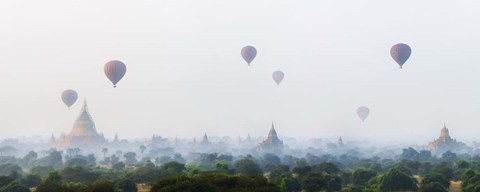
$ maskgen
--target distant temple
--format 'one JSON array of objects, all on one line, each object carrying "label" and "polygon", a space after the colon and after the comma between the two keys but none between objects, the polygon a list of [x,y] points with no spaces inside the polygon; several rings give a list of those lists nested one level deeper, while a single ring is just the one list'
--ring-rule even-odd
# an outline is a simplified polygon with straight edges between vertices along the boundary
[{"label": "distant temple", "polygon": [[145,142],[145,144],[148,148],[152,149],[153,148],[163,148],[171,146],[170,142],[168,138],[164,138],[160,136],[152,135],[151,139]]},{"label": "distant temple", "polygon": [[209,141],[207,136],[206,133],[205,133],[203,137],[203,138],[199,144],[200,147],[206,147],[210,145],[211,144],[210,141]]},{"label": "distant temple", "polygon": [[53,134],[53,132],[50,138],[49,143],[51,145],[52,145],[56,144],[56,140]]},{"label": "distant temple", "polygon": [[86,100],[79,116],[76,120],[70,134],[65,136],[64,134],[57,140],[52,136],[51,140],[50,138],[51,145],[62,148],[75,147],[86,147],[95,145],[95,146],[107,144],[107,140],[104,138],[103,134],[98,134],[96,130],[95,124],[88,110]]},{"label": "distant temple", "polygon": [[449,134],[449,130],[447,129],[445,123],[444,126],[441,130],[440,137],[432,142],[430,142],[428,146],[429,150],[434,151],[437,153],[441,153],[445,152],[449,150],[459,150],[465,148],[466,146],[465,144],[461,142],[457,142],[456,140],[451,138]]},{"label": "distant temple", "polygon": [[340,148],[344,147],[344,145],[343,141],[341,137],[339,137],[337,141],[337,147]]},{"label": "distant temple", "polygon": [[247,142],[251,142],[252,139],[251,138],[250,134],[248,133],[246,140]]},{"label": "distant temple", "polygon": [[281,154],[283,150],[284,144],[283,146],[283,141],[279,140],[279,139],[275,130],[274,127],[273,123],[270,131],[268,135],[268,138],[257,146],[258,151],[268,153]]},{"label": "distant temple", "polygon": [[117,143],[120,142],[119,137],[118,139],[118,134],[116,133],[114,137],[113,143]]}]

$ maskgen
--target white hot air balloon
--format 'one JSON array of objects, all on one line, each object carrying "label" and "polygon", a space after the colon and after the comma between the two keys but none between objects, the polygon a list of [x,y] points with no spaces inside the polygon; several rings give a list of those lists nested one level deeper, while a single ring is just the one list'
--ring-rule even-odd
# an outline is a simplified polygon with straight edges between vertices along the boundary
[{"label": "white hot air balloon", "polygon": [[274,71],[272,75],[273,80],[275,81],[278,86],[284,78],[285,75],[284,74],[282,71]]},{"label": "white hot air balloon", "polygon": [[368,116],[370,112],[369,108],[365,106],[360,106],[362,107],[357,108],[357,114],[360,119],[364,122]]}]

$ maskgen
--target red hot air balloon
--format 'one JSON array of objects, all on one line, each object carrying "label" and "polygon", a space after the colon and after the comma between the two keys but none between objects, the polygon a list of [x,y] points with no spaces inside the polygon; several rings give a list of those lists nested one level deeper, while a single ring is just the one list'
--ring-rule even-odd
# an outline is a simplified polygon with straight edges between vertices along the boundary
[{"label": "red hot air balloon", "polygon": [[254,59],[256,57],[257,51],[255,47],[251,46],[246,46],[244,47],[243,47],[241,51],[241,55],[243,58],[248,64],[250,67],[250,64]]},{"label": "red hot air balloon", "polygon": [[69,89],[64,91],[63,91],[61,95],[62,100],[66,106],[70,109],[71,106],[75,103],[78,98],[78,95],[76,91]]},{"label": "red hot air balloon", "polygon": [[284,73],[281,71],[275,71],[274,73],[273,71],[272,77],[278,86],[280,83],[284,78]]},{"label": "red hot air balloon", "polygon": [[126,72],[126,65],[120,61],[116,60],[112,60],[112,61],[107,62],[104,67],[104,70],[105,74],[109,80],[113,83],[113,87],[116,88],[116,84],[122,79]]},{"label": "red hot air balloon", "polygon": [[390,51],[391,57],[397,62],[401,69],[404,64],[408,59],[410,56],[412,51],[411,48],[406,44],[400,43],[393,46],[392,47]]},{"label": "red hot air balloon", "polygon": [[358,108],[357,109],[357,114],[360,119],[364,122],[365,120],[368,116],[370,111],[368,107],[362,106]]}]

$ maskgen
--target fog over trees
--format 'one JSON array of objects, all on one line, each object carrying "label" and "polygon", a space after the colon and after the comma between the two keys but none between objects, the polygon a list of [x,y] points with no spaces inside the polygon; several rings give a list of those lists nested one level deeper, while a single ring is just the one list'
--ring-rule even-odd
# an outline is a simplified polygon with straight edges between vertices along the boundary
[{"label": "fog over trees", "polygon": [[446,191],[459,188],[464,191],[475,191],[480,188],[478,167],[480,163],[480,151],[474,146],[462,148],[461,150],[440,152],[435,150],[429,150],[427,144],[421,146],[395,145],[380,146],[363,141],[351,141],[345,138],[335,141],[327,139],[285,139],[283,148],[277,153],[263,151],[257,146],[270,140],[259,138],[240,138],[236,140],[226,137],[213,137],[195,141],[191,138],[164,138],[156,135],[144,140],[126,140],[118,139],[101,146],[84,148],[79,146],[63,148],[52,147],[48,142],[39,143],[34,141],[13,139],[7,139],[0,142],[2,153],[0,160],[0,191],[161,191],[321,191]]}]

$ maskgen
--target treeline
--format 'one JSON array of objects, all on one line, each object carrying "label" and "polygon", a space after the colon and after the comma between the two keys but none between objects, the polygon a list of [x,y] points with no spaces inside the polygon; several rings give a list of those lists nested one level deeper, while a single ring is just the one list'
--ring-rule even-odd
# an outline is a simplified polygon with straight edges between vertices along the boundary
[{"label": "treeline", "polygon": [[354,192],[367,191],[433,191],[437,192],[448,191],[451,181],[462,181],[462,192],[480,191],[480,156],[458,155],[449,150],[438,157],[434,156],[428,151],[417,151],[411,148],[403,149],[403,154],[391,159],[384,159],[376,157],[364,158],[359,153],[346,154],[335,156],[327,154],[308,154],[302,157],[287,155],[278,156],[273,154],[251,155],[236,157],[224,154],[195,154],[192,160],[187,161],[179,154],[154,159],[144,158],[138,161],[130,156],[136,156],[130,152],[125,153],[123,158],[113,159],[104,155],[103,160],[97,161],[94,155],[82,155],[78,152],[72,152],[65,155],[58,151],[52,150],[42,158],[38,158],[35,152],[30,152],[22,158],[0,157],[0,192],[34,191],[41,192],[61,191],[68,192],[112,191],[117,192],[138,192],[137,186],[149,186],[151,192],[170,191],[280,191],[284,192],[295,191],[349,191]]}]

